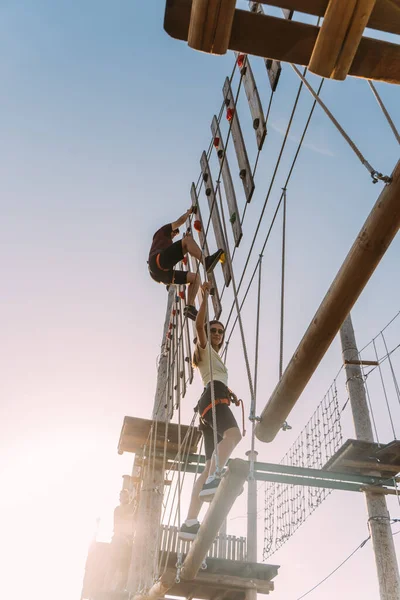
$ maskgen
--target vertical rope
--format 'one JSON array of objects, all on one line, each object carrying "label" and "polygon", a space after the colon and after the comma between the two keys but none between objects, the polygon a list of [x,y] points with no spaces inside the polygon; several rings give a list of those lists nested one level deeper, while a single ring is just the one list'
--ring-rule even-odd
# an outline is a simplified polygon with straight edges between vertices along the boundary
[{"label": "vertical rope", "polygon": [[261,301],[262,264],[262,255],[259,256],[259,264],[258,271],[259,269],[258,288],[257,302],[256,325],[255,357],[254,374],[254,395],[251,404],[250,415],[250,419],[252,423],[251,445],[250,466],[250,478],[254,478],[254,460],[255,438],[256,414],[257,389],[258,375],[259,340],[260,311]]},{"label": "vertical rope", "polygon": [[400,136],[393,121],[390,116],[377,90],[371,80],[367,80],[371,90],[377,101],[393,132],[398,143],[400,144]]},{"label": "vertical rope", "polygon": [[280,347],[279,370],[279,379],[281,379],[283,371],[283,344],[284,322],[284,302],[285,280],[285,265],[286,243],[286,188],[283,188],[283,210],[282,233],[282,248],[281,271],[281,287],[280,320]]},{"label": "vertical rope", "polygon": [[[379,363],[378,368],[383,391],[387,408],[391,425],[392,430],[395,440],[396,438],[396,434],[393,421],[387,394],[382,371],[381,364]],[[374,338],[373,343],[373,344],[376,360],[379,362],[375,339]]]},{"label": "vertical rope", "polygon": [[[246,344],[244,333],[243,324],[237,294],[237,289],[232,264],[231,255],[229,247],[227,231],[224,211],[221,192],[218,186],[218,191],[224,232],[225,246],[224,252],[229,266],[236,308],[241,336],[243,352],[244,356],[250,391],[251,401],[251,406],[254,402],[254,390]],[[233,118],[235,118],[234,114]]]}]

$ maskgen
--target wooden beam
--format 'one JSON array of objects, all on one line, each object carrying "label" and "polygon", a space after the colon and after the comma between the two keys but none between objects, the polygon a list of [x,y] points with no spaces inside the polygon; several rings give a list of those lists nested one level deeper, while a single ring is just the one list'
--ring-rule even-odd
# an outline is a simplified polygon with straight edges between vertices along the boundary
[{"label": "wooden beam", "polygon": [[[228,48],[232,50],[277,60],[308,66],[319,30],[316,26],[253,13],[236,9]],[[349,72],[352,76],[384,81],[391,83],[400,83],[400,45],[363,36]],[[168,0],[164,24],[165,30],[176,39],[187,40],[190,17],[191,0]]]},{"label": "wooden beam", "polygon": [[309,70],[323,77],[330,78],[340,54],[343,45],[354,14],[356,5],[358,0],[330,0],[325,14],[324,19],[314,46],[311,58],[309,64]]},{"label": "wooden beam", "polygon": [[214,540],[216,535],[234,503],[246,480],[249,472],[249,462],[239,459],[234,459],[230,461],[227,474],[222,480],[216,494],[204,519],[201,525],[195,540],[192,544],[183,564],[181,572],[181,579],[186,580],[191,580],[195,578],[206,555]]},{"label": "wooden beam", "polygon": [[345,359],[344,364],[356,365],[371,366],[379,366],[380,363],[378,361],[360,360],[346,360]]},{"label": "wooden beam", "polygon": [[227,52],[235,10],[236,0],[193,0],[192,5],[189,30],[188,35],[188,45],[194,49],[215,54],[224,54]]},{"label": "wooden beam", "polygon": [[376,0],[358,0],[348,29],[337,61],[330,78],[338,80],[344,80],[349,72],[357,50],[362,39],[363,33],[376,2]]},{"label": "wooden beam", "polygon": [[[400,0],[377,0],[368,21],[367,27],[395,34],[400,34]],[[320,17],[324,17],[328,4],[329,0],[256,0],[262,4],[268,5],[280,8],[286,7],[294,11],[308,14]]]},{"label": "wooden beam", "polygon": [[258,439],[265,442],[271,442],[288,416],[351,309],[398,231],[400,226],[400,160],[392,173],[392,182],[384,187],[376,203],[361,230],[300,343],[275,389],[261,414],[261,421],[257,424],[255,432]]}]

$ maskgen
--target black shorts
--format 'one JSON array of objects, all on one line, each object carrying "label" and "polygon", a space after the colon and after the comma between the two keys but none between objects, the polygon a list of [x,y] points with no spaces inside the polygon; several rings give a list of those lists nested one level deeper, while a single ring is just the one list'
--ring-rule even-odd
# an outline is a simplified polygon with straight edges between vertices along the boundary
[{"label": "black shorts", "polygon": [[[231,410],[227,404],[217,404],[215,408],[216,412],[216,423],[218,444],[222,440],[224,432],[232,428],[239,427]],[[200,419],[199,430],[202,432],[204,441],[204,449],[206,460],[210,460],[214,450],[214,440],[213,423],[212,408]],[[208,384],[198,402],[197,408],[201,416],[205,408],[211,404],[211,384]],[[214,389],[215,399],[227,398],[229,393],[227,388],[221,381],[214,381]]]},{"label": "black shorts", "polygon": [[148,263],[150,276],[157,282],[167,284],[175,283],[179,285],[183,285],[187,283],[187,272],[173,269],[174,266],[183,259],[184,255],[182,247],[182,240],[179,240],[160,252],[152,255],[149,259]]}]

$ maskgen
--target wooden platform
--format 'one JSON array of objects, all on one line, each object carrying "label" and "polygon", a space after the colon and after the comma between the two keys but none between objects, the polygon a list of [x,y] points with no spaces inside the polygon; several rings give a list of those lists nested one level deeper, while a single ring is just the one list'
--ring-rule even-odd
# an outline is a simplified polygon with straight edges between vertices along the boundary
[{"label": "wooden platform", "polygon": [[[130,417],[125,415],[118,444],[118,453],[123,454],[124,452],[141,453],[146,445],[149,445],[150,439],[149,435],[151,426],[153,422],[152,420]],[[177,452],[179,448],[178,443],[178,425],[174,423],[168,424],[168,435],[167,452]],[[163,453],[166,425],[162,422],[158,422],[157,427],[152,431],[156,432],[155,448]],[[189,451],[191,453],[196,453],[201,434],[196,427],[194,430]],[[181,439],[183,440],[189,428],[187,425],[181,425]],[[151,446],[154,448],[154,438]],[[188,446],[186,446],[186,453],[188,450]]]},{"label": "wooden platform", "polygon": [[379,474],[380,477],[389,479],[397,475],[400,471],[400,440],[395,440],[388,444],[380,444],[361,441],[352,439],[348,439],[341,447],[323,467],[324,470],[358,474]]},{"label": "wooden platform", "polygon": [[[207,569],[200,571],[193,581],[182,581],[176,584],[169,590],[168,595],[184,597],[190,599],[194,597],[204,600],[212,600],[223,597],[232,600],[243,600],[247,589],[256,589],[259,594],[268,594],[275,588],[272,580],[278,573],[279,566],[241,561],[235,561],[213,558],[207,558]],[[170,553],[166,570],[176,574],[177,553]]]},{"label": "wooden platform", "polygon": [[[228,38],[228,48],[237,52],[306,66],[310,66],[321,28],[298,21],[258,14],[236,8]],[[400,45],[361,35],[365,25],[382,31],[400,34],[400,5],[396,6],[397,0],[377,0],[375,7],[368,19],[359,29],[358,33],[353,32],[347,68],[342,68],[341,73],[333,68],[330,75],[316,71],[320,75],[329,76],[336,79],[344,79],[347,73],[353,76],[400,84]],[[187,41],[191,16],[192,0],[167,0],[164,23],[164,29],[172,38]],[[285,9],[289,9],[313,15],[324,16],[328,5],[328,0],[263,0],[262,4],[268,4]],[[347,42],[346,27],[350,27],[349,22],[340,29],[340,16],[336,20],[337,30]],[[358,16],[354,16],[350,23],[359,22]],[[325,40],[325,25],[323,35]],[[328,53],[330,44],[327,43]],[[327,63],[325,57],[322,62]]]}]

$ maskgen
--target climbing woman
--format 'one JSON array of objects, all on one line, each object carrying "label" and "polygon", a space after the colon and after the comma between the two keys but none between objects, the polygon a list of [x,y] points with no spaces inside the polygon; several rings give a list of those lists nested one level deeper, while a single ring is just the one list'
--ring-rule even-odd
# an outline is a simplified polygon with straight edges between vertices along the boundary
[{"label": "climbing woman", "polygon": [[[211,286],[210,282],[205,282],[201,287],[203,298],[196,319],[197,340],[193,358],[194,365],[198,368],[205,387],[197,405],[200,419],[200,429],[203,435],[206,462],[204,470],[196,481],[192,494],[186,521],[182,525],[179,534],[180,539],[194,539],[200,526],[197,518],[199,514],[203,501],[211,501],[220,483],[220,474],[216,472],[216,450],[214,446],[214,427],[212,406],[212,384],[214,388],[215,406],[216,417],[215,423],[218,442],[217,449],[219,471],[224,467],[234,449],[241,440],[241,434],[235,418],[229,406],[232,401],[237,402],[237,398],[228,388],[228,371],[219,354],[224,340],[224,326],[217,320],[210,321],[210,340],[207,339],[206,318],[206,309]],[[211,352],[211,366],[213,385],[211,380],[210,363]]]},{"label": "climbing woman", "polygon": [[[174,266],[183,259],[187,253],[199,261],[203,262],[203,254],[201,250],[190,234],[185,235],[182,240],[172,241],[179,233],[179,227],[184,224],[189,217],[196,209],[192,206],[177,220],[162,227],[154,234],[148,260],[148,265],[150,276],[158,283],[183,285],[188,284],[188,293],[187,304],[184,310],[184,315],[193,320],[196,319],[197,311],[194,304],[199,285],[200,279],[197,273],[187,271],[175,270]],[[206,273],[211,273],[223,253],[222,249],[219,250],[210,256],[205,257],[204,261]]]}]

